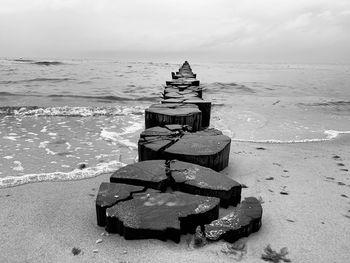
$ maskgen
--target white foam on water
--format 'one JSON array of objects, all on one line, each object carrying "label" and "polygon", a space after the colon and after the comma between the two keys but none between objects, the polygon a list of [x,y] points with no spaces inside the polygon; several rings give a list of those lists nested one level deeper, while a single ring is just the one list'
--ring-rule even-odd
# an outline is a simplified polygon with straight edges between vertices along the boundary
[{"label": "white foam on water", "polygon": [[48,148],[45,148],[46,153],[49,155],[55,155],[56,153],[52,151]]},{"label": "white foam on water", "polygon": [[303,143],[318,142],[323,142],[332,140],[343,134],[350,134],[350,131],[343,131],[329,130],[325,130],[324,133],[326,136],[326,138],[314,138],[310,139],[290,140],[278,140],[274,139],[260,140],[252,140],[246,139],[232,138],[232,141],[241,142],[261,143],[283,144]]},{"label": "white foam on water", "polygon": [[43,141],[41,142],[40,142],[38,147],[41,148],[46,148],[47,144],[51,143],[48,141]]},{"label": "white foam on water", "polygon": [[100,134],[100,137],[106,141],[110,142],[114,144],[120,144],[132,149],[136,149],[137,148],[137,144],[130,141],[130,140],[122,138],[120,134],[116,132],[113,132],[105,130],[105,128],[103,128]]},{"label": "white foam on water", "polygon": [[72,146],[69,142],[68,142],[64,143],[67,145],[67,148],[65,149],[70,150]]},{"label": "white foam on water", "polygon": [[22,172],[24,171],[24,169],[21,162],[19,161],[15,161],[13,162],[15,166],[14,168],[13,166],[13,170],[15,171]]},{"label": "white foam on water", "polygon": [[14,136],[4,136],[3,139],[7,139],[12,141],[16,141],[18,139]]},{"label": "white foam on water", "polygon": [[140,130],[143,129],[143,124],[137,122],[131,123],[133,124],[122,129],[124,131],[120,132],[115,132],[107,130],[109,128],[102,128],[102,130],[100,134],[100,137],[105,140],[114,144],[120,144],[125,146],[129,148],[130,149],[137,149],[137,144],[133,142],[126,138],[125,139],[126,135],[135,133]]},{"label": "white foam on water", "polygon": [[11,176],[0,178],[0,188],[4,188],[17,186],[29,183],[41,182],[46,181],[61,181],[78,180],[90,178],[98,176],[102,174],[114,172],[116,170],[126,165],[127,164],[117,161],[113,161],[106,163],[101,163],[94,167],[89,167],[82,170],[78,169],[68,172],[58,172],[48,173],[32,174],[28,174],[20,176]]},{"label": "white foam on water", "polygon": [[130,107],[119,106],[111,107],[73,107],[65,106],[63,107],[55,107],[35,108],[37,109],[23,107],[19,110],[14,110],[13,114],[16,116],[77,116],[81,117],[98,116],[108,115],[109,116],[116,116],[121,115],[125,116],[129,114],[136,114],[138,115],[143,114],[145,107],[140,106]]},{"label": "white foam on water", "polygon": [[339,135],[346,134],[350,134],[350,131],[342,131],[330,130],[326,130],[325,133],[329,139],[333,139],[339,136]]}]

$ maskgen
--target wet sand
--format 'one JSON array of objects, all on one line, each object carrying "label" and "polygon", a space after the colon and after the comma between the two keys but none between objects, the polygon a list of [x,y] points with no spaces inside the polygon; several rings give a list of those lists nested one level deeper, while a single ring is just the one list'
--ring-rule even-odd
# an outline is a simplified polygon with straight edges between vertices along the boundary
[{"label": "wet sand", "polygon": [[[260,259],[264,249],[269,243],[273,249],[279,250],[283,247],[288,247],[289,252],[288,257],[294,262],[346,262],[350,256],[350,171],[350,153],[349,148],[350,136],[344,135],[332,141],[289,144],[272,144],[232,142],[229,167],[222,172],[248,187],[242,190],[242,198],[249,196],[261,197],[263,208],[263,225],[259,232],[243,239],[247,246],[247,253],[243,255],[241,262],[264,262]],[[78,181],[33,183],[11,188],[0,189],[0,233],[2,241],[0,245],[0,262],[234,262],[235,255],[228,255],[220,251],[227,246],[224,242],[211,243],[202,248],[194,249],[188,246],[190,235],[184,236],[179,244],[169,241],[147,240],[127,241],[118,235],[100,236],[105,232],[103,228],[97,226],[94,202],[100,182],[108,181],[109,173],[98,177]],[[81,249],[81,253],[75,256],[71,253],[73,247]],[[103,239],[101,243],[96,244],[97,239]]]}]

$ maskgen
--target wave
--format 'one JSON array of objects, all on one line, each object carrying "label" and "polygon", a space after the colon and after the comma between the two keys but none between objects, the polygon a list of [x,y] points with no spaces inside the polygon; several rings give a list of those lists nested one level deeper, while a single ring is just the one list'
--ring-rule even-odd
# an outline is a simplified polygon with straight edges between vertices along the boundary
[{"label": "wave", "polygon": [[31,96],[42,97],[63,98],[92,99],[104,100],[117,101],[149,101],[154,102],[159,100],[159,98],[158,94],[151,94],[155,96],[151,96],[137,97],[135,98],[123,97],[111,95],[101,96],[93,96],[77,95],[57,94],[46,95],[34,94],[25,94],[6,92],[0,92],[0,96],[26,96],[24,97]]},{"label": "wave", "polygon": [[228,92],[234,92],[232,93],[238,92],[251,93],[249,94],[256,93],[256,91],[255,90],[251,88],[241,84],[233,83],[213,82],[215,83],[204,84],[203,86],[208,88],[209,93],[211,91],[223,92],[221,91],[224,89]]},{"label": "wave", "polygon": [[239,142],[261,143],[276,144],[286,144],[303,143],[322,142],[330,141],[335,139],[339,136],[343,134],[350,134],[350,131],[341,131],[331,130],[327,130],[323,132],[326,136],[326,138],[303,139],[299,140],[278,140],[274,139],[262,140],[252,140],[244,139],[232,138],[232,141]]},{"label": "wave", "polygon": [[76,79],[68,78],[33,78],[35,79],[24,80],[21,82],[59,82],[75,80]]},{"label": "wave", "polygon": [[0,92],[0,96],[17,96],[18,94],[7,92]]},{"label": "wave", "polygon": [[34,60],[28,59],[15,59],[12,61],[19,62],[30,63],[34,62]]},{"label": "wave", "polygon": [[65,64],[65,63],[58,61],[37,61],[30,59],[25,59],[19,58],[21,59],[14,59],[11,61],[26,63],[37,65],[49,66],[54,65],[60,65]]},{"label": "wave", "polygon": [[124,128],[122,132],[117,132],[109,131],[105,128],[103,128],[101,132],[100,137],[106,141],[110,142],[113,144],[118,144],[129,148],[130,150],[138,148],[137,144],[125,138],[125,135],[132,134],[143,129],[143,124],[141,123],[133,123],[133,124],[125,128]]},{"label": "wave", "polygon": [[67,81],[71,81],[76,79],[68,78],[32,78],[34,79],[18,80],[14,80],[0,81],[0,84],[17,84],[24,83],[41,82],[51,82],[57,83]]},{"label": "wave", "polygon": [[34,62],[31,64],[40,65],[48,66],[55,65],[60,65],[64,64],[63,62],[55,61],[36,61],[38,62]]},{"label": "wave", "polygon": [[11,106],[9,107],[0,107],[0,115],[13,116],[62,116],[77,117],[100,116],[125,116],[129,114],[136,115],[140,115],[144,113],[144,107],[139,106],[131,107],[124,106],[106,107],[67,107],[69,106],[61,107],[49,107],[27,106],[25,107]]},{"label": "wave", "polygon": [[61,181],[76,180],[80,180],[94,177],[98,176],[102,174],[114,172],[116,170],[126,165],[124,163],[117,161],[112,161],[107,163],[101,163],[94,167],[89,167],[82,170],[80,169],[76,169],[70,172],[56,172],[50,173],[32,174],[28,174],[21,176],[9,176],[4,178],[0,178],[0,189],[5,188],[17,186],[29,183],[41,182],[46,181]]},{"label": "wave", "polygon": [[332,108],[338,110],[349,110],[350,108],[350,101],[340,100],[336,101],[329,101],[323,102],[305,103],[300,103],[296,104],[299,106],[306,107],[315,107]]},{"label": "wave", "polygon": [[299,105],[308,106],[340,106],[338,105],[343,106],[345,106],[350,105],[350,101],[345,101],[339,100],[341,101],[332,101],[324,102],[308,103],[299,103]]},{"label": "wave", "polygon": [[48,95],[48,97],[60,97],[75,98],[94,99],[101,99],[115,101],[155,101],[159,99],[159,96],[147,96],[136,98],[132,98],[116,96],[112,95],[100,96],[93,96],[77,95],[73,95],[55,94],[51,94],[53,95]]}]

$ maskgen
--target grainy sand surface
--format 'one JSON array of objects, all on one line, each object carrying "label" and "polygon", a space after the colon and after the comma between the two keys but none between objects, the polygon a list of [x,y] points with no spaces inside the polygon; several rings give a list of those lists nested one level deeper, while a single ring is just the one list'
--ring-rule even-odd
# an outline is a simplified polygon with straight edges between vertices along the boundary
[{"label": "grainy sand surface", "polygon": [[[263,204],[263,223],[260,231],[244,239],[247,245],[247,253],[243,255],[241,262],[263,262],[260,258],[267,243],[277,250],[288,246],[289,253],[288,257],[294,262],[348,262],[350,255],[350,171],[350,159],[349,136],[345,135],[335,140],[327,142],[291,144],[265,144],[233,142],[231,146],[230,166],[222,172],[248,187],[243,189],[242,198],[249,196],[261,197]],[[100,182],[108,181],[109,173],[95,178],[77,181],[33,183],[12,188],[0,189],[0,237],[0,262],[220,262],[235,262],[236,256],[220,252],[226,246],[225,242],[211,243],[200,249],[194,249],[188,246],[189,235],[183,237],[179,245],[169,241],[147,240],[127,241],[118,235],[100,236],[106,231],[96,225],[95,199]],[[81,248],[81,253],[75,257],[72,253],[72,247]],[[101,243],[96,244],[97,239],[103,239]],[[282,196],[281,191],[289,194]]]}]

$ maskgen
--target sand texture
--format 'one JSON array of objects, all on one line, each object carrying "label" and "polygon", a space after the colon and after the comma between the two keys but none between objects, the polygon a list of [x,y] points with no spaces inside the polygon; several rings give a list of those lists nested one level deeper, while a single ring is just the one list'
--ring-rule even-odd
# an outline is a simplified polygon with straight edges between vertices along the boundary
[{"label": "sand texture", "polygon": [[[222,241],[210,243],[201,248],[196,249],[191,246],[191,235],[183,236],[179,245],[171,241],[145,240],[127,241],[117,234],[106,236],[105,229],[96,225],[95,199],[100,183],[109,180],[110,173],[93,178],[79,181],[33,183],[11,188],[0,189],[0,237],[0,262],[234,262],[239,259],[243,262],[263,262],[261,256],[265,247],[270,244],[275,251],[287,246],[289,253],[287,257],[294,262],[347,262],[350,257],[350,189],[350,165],[349,136],[345,135],[333,141],[290,144],[271,144],[232,142],[229,166],[221,172],[247,187],[242,190],[242,198],[249,196],[261,198],[264,211],[261,230],[239,241],[246,242],[245,250],[239,252],[240,256],[224,252],[227,244]],[[73,255],[72,251],[74,247],[81,249],[81,254]],[[220,216],[227,214],[230,210],[220,209]]]}]

